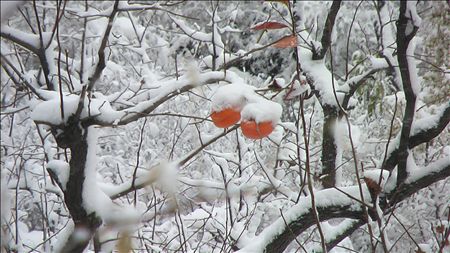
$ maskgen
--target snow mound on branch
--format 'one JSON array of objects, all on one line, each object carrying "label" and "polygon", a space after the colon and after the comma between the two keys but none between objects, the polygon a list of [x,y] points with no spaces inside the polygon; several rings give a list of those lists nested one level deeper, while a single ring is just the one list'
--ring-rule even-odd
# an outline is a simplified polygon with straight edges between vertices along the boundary
[{"label": "snow mound on branch", "polygon": [[[334,80],[332,75],[325,65],[325,61],[323,59],[317,60],[312,60],[312,52],[302,48],[299,48],[300,58],[302,62],[302,67],[305,72],[313,79],[315,88],[319,93],[323,104],[326,104],[337,107],[338,105],[335,95],[335,90],[338,90],[338,81]],[[336,93],[338,99],[340,104],[342,101],[343,94],[339,93]],[[333,89],[333,83],[335,87]]]},{"label": "snow mound on branch", "polygon": [[48,169],[55,173],[64,191],[66,190],[66,185],[69,178],[69,176],[70,168],[68,163],[60,160],[50,160],[47,165],[47,169]]},{"label": "snow mound on branch", "polygon": [[[61,103],[60,97],[56,96],[52,99],[37,104],[31,114],[31,118],[35,121],[53,125],[65,124],[71,116],[75,114],[78,106],[80,97],[77,95],[64,95]],[[96,98],[85,98],[83,108],[80,115],[81,119],[91,117],[97,117],[99,120],[107,122],[113,122],[122,117],[125,113],[114,110],[104,96],[99,93],[95,93]],[[64,111],[64,118],[62,118],[61,107]]]},{"label": "snow mound on branch", "polygon": [[243,120],[255,120],[256,123],[270,121],[275,125],[276,125],[281,117],[282,109],[281,105],[275,102],[268,100],[262,100],[255,103],[250,103],[245,106],[242,111],[241,114]]},{"label": "snow mound on branch", "polygon": [[[31,118],[35,121],[45,122],[56,125],[66,122],[71,115],[75,114],[78,105],[79,97],[75,95],[63,96],[63,106],[61,106],[61,102],[59,98],[55,98],[50,100],[39,103],[31,113]],[[64,111],[64,118],[62,119],[61,113],[61,109],[65,110]]]},{"label": "snow mound on branch", "polygon": [[226,108],[234,108],[240,110],[243,108],[249,97],[251,97],[253,93],[253,87],[246,84],[238,83],[233,83],[228,85],[223,86],[217,89],[217,91],[212,98],[212,111],[220,111]]},{"label": "snow mound on branch", "polygon": [[97,153],[97,130],[93,127],[88,128],[88,149],[85,170],[85,180],[83,184],[83,204],[88,213],[94,213],[100,217],[106,224],[123,225],[137,223],[139,220],[139,213],[133,208],[131,206],[125,207],[115,204],[107,194],[101,190],[97,180],[97,170],[96,170],[98,162]]},{"label": "snow mound on branch", "polygon": [[[305,197],[301,197],[297,204],[291,207],[290,209],[283,213],[283,217],[279,218],[266,228],[258,235],[252,238],[250,242],[243,248],[237,252],[242,253],[259,252],[263,252],[265,247],[277,236],[284,231],[286,224],[292,223],[300,217],[310,212],[312,207],[310,196]],[[347,187],[340,187],[339,191],[335,189],[327,189],[315,192],[316,202],[316,208],[326,208],[332,206],[347,206],[351,212],[351,210],[360,210],[361,208],[359,202],[361,201],[361,197],[358,186],[351,186]],[[366,203],[370,203],[371,199],[370,194],[365,186],[363,189],[363,195]]]},{"label": "snow mound on branch", "polygon": [[[12,35],[15,37],[19,38],[23,43],[28,45],[34,48],[34,49],[38,49],[41,47],[40,44],[40,36],[32,33],[28,33],[5,25],[6,26],[1,26],[1,30],[3,34],[8,35]],[[50,32],[43,32],[42,34],[43,44],[47,46],[50,42],[52,37],[52,33]],[[4,2],[5,1],[0,2],[3,4]]]},{"label": "snow mound on branch", "polygon": [[256,94],[253,87],[249,85],[241,83],[231,83],[233,84],[226,85],[219,88],[212,98],[212,111],[219,111],[228,108],[233,108],[237,110],[241,110],[241,116],[243,120],[255,120],[257,123],[267,121],[271,121],[275,126],[280,119],[282,112],[282,108],[280,104],[266,99]]}]

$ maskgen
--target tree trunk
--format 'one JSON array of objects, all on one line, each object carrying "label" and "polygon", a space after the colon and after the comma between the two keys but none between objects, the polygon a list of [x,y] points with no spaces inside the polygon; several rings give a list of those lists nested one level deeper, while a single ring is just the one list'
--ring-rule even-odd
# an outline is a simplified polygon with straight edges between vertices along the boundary
[{"label": "tree trunk", "polygon": [[322,151],[321,161],[322,163],[322,170],[319,175],[321,181],[324,188],[330,188],[335,186],[336,180],[336,159],[337,153],[334,133],[334,129],[336,121],[338,117],[338,112],[336,108],[331,106],[325,105],[327,106],[323,106],[324,120],[323,130]]},{"label": "tree trunk", "polygon": [[79,122],[74,120],[69,120],[69,124],[63,127],[61,134],[54,134],[59,146],[63,148],[69,148],[71,152],[70,164],[70,172],[64,193],[65,203],[72,217],[75,227],[61,251],[62,252],[83,252],[88,245],[90,240],[102,222],[100,218],[95,215],[95,213],[87,213],[84,206],[83,199],[83,189],[85,178],[86,161],[88,152],[88,145],[87,140],[88,128],[80,126]]}]

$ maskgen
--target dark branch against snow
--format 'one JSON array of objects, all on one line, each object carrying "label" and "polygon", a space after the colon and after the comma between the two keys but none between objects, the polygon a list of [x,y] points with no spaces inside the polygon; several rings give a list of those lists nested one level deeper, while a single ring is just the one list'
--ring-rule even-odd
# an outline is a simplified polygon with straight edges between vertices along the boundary
[{"label": "dark branch against snow", "polygon": [[[307,229],[315,224],[310,202],[309,196],[300,198],[300,202],[287,211],[283,213],[284,219],[279,218],[253,239],[253,243],[243,248],[239,252],[279,252],[283,252],[286,248],[296,237]],[[337,233],[336,237],[327,242],[329,246],[337,245],[339,241],[359,227],[367,222],[362,207],[358,191],[358,186],[353,186],[336,189],[327,189],[316,192],[317,208],[320,214],[320,220],[324,221],[335,218],[350,218],[358,221],[342,228],[341,233]],[[450,176],[450,157],[446,157],[424,168],[421,168],[421,173],[414,173],[407,178],[403,184],[399,186],[389,193],[380,198],[380,206],[385,214],[392,211],[392,207],[422,189],[438,181],[445,179]],[[371,198],[366,184],[362,184],[364,191],[364,196],[367,205],[371,205]],[[352,196],[351,198],[342,192],[344,192]],[[372,210],[369,212],[376,212]]]},{"label": "dark branch against snow", "polygon": [[318,48],[313,47],[313,58],[311,59],[316,60],[323,59],[325,55],[331,44],[331,37],[333,30],[336,18],[336,17],[341,6],[341,0],[334,0],[330,9],[328,13],[324,28],[321,39],[321,46],[322,47]]},{"label": "dark branch against snow", "polygon": [[416,100],[418,88],[415,66],[411,61],[414,61],[407,54],[414,55],[414,43],[410,43],[418,29],[417,27],[411,18],[407,17],[408,11],[412,11],[406,6],[409,5],[407,1],[402,1],[400,4],[400,10],[399,19],[397,22],[397,57],[406,101],[406,105],[404,115],[402,122],[402,127],[400,137],[400,142],[398,150],[398,170],[397,185],[401,184],[407,177],[407,159],[409,152],[408,152],[411,128],[413,122],[415,111]]}]

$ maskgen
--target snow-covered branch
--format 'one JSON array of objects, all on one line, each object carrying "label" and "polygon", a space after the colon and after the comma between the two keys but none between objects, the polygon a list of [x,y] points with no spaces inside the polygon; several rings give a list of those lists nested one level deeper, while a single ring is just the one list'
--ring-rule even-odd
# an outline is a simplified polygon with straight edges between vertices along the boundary
[{"label": "snow-covered branch", "polygon": [[[316,224],[312,210],[310,196],[305,197],[301,197],[298,203],[287,211],[282,214],[284,218],[279,218],[273,223],[262,231],[257,237],[251,240],[254,242],[243,248],[240,252],[274,252],[283,252],[286,247],[300,234],[310,227]],[[316,206],[321,221],[325,221],[334,218],[342,218],[363,219],[364,215],[360,204],[355,199],[360,199],[358,186],[344,187],[339,189],[327,189],[315,192]],[[364,195],[366,201],[370,201],[369,192],[364,185]],[[350,198],[345,194],[352,195],[354,199]]]},{"label": "snow-covered branch", "polygon": [[417,75],[416,64],[412,62],[415,60],[409,56],[414,55],[415,45],[416,44],[411,42],[419,27],[414,23],[412,19],[407,17],[408,13],[414,9],[408,7],[415,6],[410,2],[402,2],[400,5],[399,19],[397,23],[397,56],[404,91],[406,100],[406,106],[403,119],[398,152],[399,163],[398,164],[398,171],[397,184],[401,184],[406,179],[407,173],[407,160],[410,135],[415,112],[416,98],[419,91],[419,85]]},{"label": "snow-covered branch", "polygon": [[54,86],[49,76],[50,72],[51,65],[53,64],[46,54],[47,49],[45,46],[50,44],[52,36],[52,32],[42,32],[41,30],[39,35],[24,32],[2,24],[0,35],[4,38],[23,47],[33,53],[39,58],[46,82],[47,86],[49,90],[54,90]]},{"label": "snow-covered branch", "polygon": [[342,2],[341,0],[334,0],[328,13],[324,28],[322,33],[321,42],[321,46],[322,47],[318,48],[313,47],[313,55],[312,59],[315,60],[323,59],[332,42],[331,38],[336,18]]},{"label": "snow-covered branch", "polygon": [[[296,205],[283,214],[284,218],[280,218],[262,231],[259,235],[252,239],[252,243],[242,249],[238,252],[282,252],[296,237],[307,229],[315,224],[309,195],[308,197],[302,197]],[[352,231],[362,224],[367,222],[360,202],[358,186],[351,186],[338,189],[327,189],[319,191],[315,193],[317,209],[320,214],[320,220],[324,221],[335,218],[348,218],[360,220],[348,227],[342,229],[343,234],[348,233],[344,230]],[[423,173],[411,175],[403,184],[381,198],[380,205],[385,214],[391,212],[393,206],[426,187],[450,176],[450,161],[447,157],[422,169]],[[364,198],[369,206],[372,201],[367,186],[363,183],[364,194]],[[344,192],[354,197],[350,199]],[[336,241],[329,245],[336,245]],[[370,210],[369,213],[375,212],[375,210]],[[338,236],[337,238],[346,238]]]},{"label": "snow-covered branch", "polygon": [[[39,35],[34,34],[25,32],[2,24],[1,29],[0,36],[25,48],[34,53],[38,55],[41,47]],[[49,44],[52,36],[52,32],[45,32],[41,35],[43,35],[44,45]]]},{"label": "snow-covered branch", "polygon": [[348,109],[349,103],[352,97],[358,88],[360,88],[365,82],[367,80],[372,77],[372,75],[376,73],[381,70],[383,70],[389,67],[389,64],[384,60],[386,59],[379,59],[371,58],[371,63],[372,61],[371,67],[370,69],[359,75],[353,77],[348,80],[345,84],[338,88],[338,92],[339,91],[345,92],[345,95],[341,105],[344,110]]},{"label": "snow-covered branch", "polygon": [[102,38],[101,43],[98,49],[98,61],[95,67],[95,69],[91,76],[88,79],[87,87],[86,91],[89,92],[92,90],[96,82],[99,78],[103,70],[106,66],[105,57],[105,51],[110,33],[113,25],[114,19],[118,11],[119,0],[116,0],[113,7],[111,12],[108,18],[107,26],[106,27]]},{"label": "snow-covered branch", "polygon": [[[430,141],[437,136],[446,128],[450,121],[450,103],[446,103],[439,112],[426,118],[415,121],[413,123],[411,131],[411,135],[409,138],[408,149],[412,149],[419,145]],[[390,148],[390,152],[385,162],[382,166],[383,169],[390,171],[392,171],[398,163],[399,159],[399,143],[395,142],[393,147]]]},{"label": "snow-covered branch", "polygon": [[[138,190],[151,184],[156,181],[158,176],[158,172],[154,172],[161,167],[158,165],[153,168],[150,168],[148,172],[138,177],[133,185],[131,180],[120,185],[113,186],[109,185],[103,185],[108,195],[113,199],[121,197],[133,191]],[[175,162],[176,166],[182,166],[190,160],[197,154],[220,138],[237,129],[237,126],[235,126],[211,138],[206,142],[199,147]]]},{"label": "snow-covered branch", "polygon": [[[134,106],[123,111],[124,115],[118,122],[115,122],[119,125],[127,124],[140,118],[151,112],[159,106],[164,102],[175,96],[183,93],[191,89],[200,85],[209,84],[226,80],[230,80],[230,73],[228,76],[223,72],[206,72],[208,73],[199,74],[197,77],[193,79],[188,76],[181,78],[177,81],[173,81],[170,85],[166,84],[162,84],[160,87],[159,92],[156,92],[157,96],[148,101],[141,102]],[[114,121],[106,121],[105,123],[113,125]],[[102,124],[102,121],[99,123]]]}]

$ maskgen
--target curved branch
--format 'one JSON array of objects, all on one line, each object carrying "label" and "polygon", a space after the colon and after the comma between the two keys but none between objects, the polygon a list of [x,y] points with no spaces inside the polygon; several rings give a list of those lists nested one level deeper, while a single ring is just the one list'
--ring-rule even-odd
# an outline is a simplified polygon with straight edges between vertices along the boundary
[{"label": "curved branch", "polygon": [[32,52],[37,55],[39,54],[39,36],[35,34],[26,33],[16,29],[6,26],[2,26],[0,32],[0,36],[14,43],[19,45],[24,48]]},{"label": "curved branch", "polygon": [[113,25],[114,18],[118,10],[119,1],[117,0],[116,0],[110,15],[109,16],[107,27],[103,36],[98,52],[98,56],[99,60],[97,64],[94,72],[92,76],[89,78],[87,91],[91,91],[92,90],[95,83],[98,79],[100,77],[101,73],[106,66],[105,59],[105,50],[108,39]]},{"label": "curved branch", "polygon": [[[406,104],[400,136],[400,141],[398,149],[398,169],[397,184],[401,184],[407,177],[407,161],[411,130],[415,112],[415,107],[417,94],[414,87],[419,85],[418,83],[414,83],[415,65],[410,63],[406,52],[410,51],[413,55],[414,45],[409,44],[417,31],[418,28],[411,19],[406,16],[408,10],[406,1],[400,2],[400,10],[399,19],[397,23],[397,36],[396,40],[397,46],[397,55],[403,88],[406,100]],[[408,31],[409,27],[413,28],[412,32]]]},{"label": "curved branch", "polygon": [[101,116],[89,118],[84,120],[85,125],[92,125],[111,126],[124,125],[137,120],[143,117],[147,117],[149,113],[153,111],[163,103],[178,95],[190,90],[201,85],[215,83],[221,81],[226,81],[231,82],[233,79],[231,73],[227,73],[215,71],[216,72],[209,72],[201,74],[194,80],[190,80],[193,78],[183,77],[177,80],[161,83],[160,88],[152,90],[153,94],[157,94],[155,98],[137,103],[136,105],[120,111],[114,111],[120,116],[102,118]]},{"label": "curved branch", "polygon": [[[450,102],[448,102],[446,108],[441,111],[441,115],[438,116],[438,118],[437,123],[433,126],[429,128],[419,131],[412,136],[410,138],[409,148],[415,147],[423,143],[427,142],[436,137],[444,130],[449,123],[450,121]],[[412,130],[413,134],[417,130],[413,128]]]},{"label": "curved branch", "polygon": [[321,41],[321,48],[319,49],[313,47],[313,60],[316,60],[323,59],[327,51],[331,44],[331,36],[336,18],[336,17],[341,5],[341,0],[334,0],[331,7],[327,17],[322,36]]},{"label": "curved branch", "polygon": [[335,237],[332,239],[326,242],[327,248],[331,250],[333,248],[338,245],[341,241],[349,236],[359,228],[366,223],[362,220],[352,220],[350,224],[346,227],[338,232],[340,232],[341,233],[336,233]]},{"label": "curved branch", "polygon": [[[285,213],[286,220],[280,218],[258,235],[253,244],[247,246],[240,251],[245,253],[247,249],[252,249],[257,251],[274,252],[283,252],[290,243],[299,235],[307,229],[315,224],[310,202],[308,197],[302,197],[298,203]],[[450,176],[450,162],[446,156],[441,160],[421,169],[422,175],[413,175],[406,179],[403,184],[390,193],[385,195],[380,198],[380,206],[384,214],[391,212],[393,206],[409,197],[416,192]],[[359,220],[359,223],[366,224],[365,216],[362,208],[361,203],[350,198],[336,189],[326,189],[317,192],[315,196],[319,204],[317,208],[320,214],[320,220],[324,221],[335,218],[350,218]],[[357,191],[357,186],[339,188],[349,193],[354,193],[354,196],[358,196]],[[369,204],[371,200],[365,183],[363,184],[365,191],[365,199]],[[338,244],[338,239],[329,243]],[[353,229],[358,229],[355,223],[355,227],[351,228],[348,233]],[[340,237],[345,238],[344,234]]]},{"label": "curved branch", "polygon": [[425,174],[421,176],[415,175],[409,176],[396,190],[392,191],[384,197],[380,198],[380,206],[386,211],[383,213],[387,213],[391,211],[390,208],[391,207],[407,198],[420,190],[429,186],[434,183],[447,178],[450,176],[450,161],[449,156],[435,162],[424,168],[421,168],[419,173]]},{"label": "curved branch", "polygon": [[[292,241],[300,234],[310,227],[316,224],[312,210],[310,208],[310,211],[300,216],[293,222],[289,223],[282,233],[276,236],[270,243],[265,246],[265,253],[276,253],[283,252]],[[331,206],[327,208],[317,208],[318,212],[321,213],[320,220],[323,221],[335,218],[342,218],[344,217],[362,220],[363,218],[363,213],[359,211],[352,210],[352,204],[341,206]]]},{"label": "curved branch", "polygon": [[[435,125],[428,128],[422,129],[418,131],[414,124],[412,129],[409,143],[408,148],[411,149],[419,145],[430,141],[437,136],[446,128],[450,121],[450,102],[448,102],[446,107],[442,111],[436,115],[430,117],[437,117]],[[382,166],[383,170],[392,171],[398,163],[399,159],[399,149],[397,146],[389,155],[385,162]],[[426,119],[427,121],[431,121],[430,119]]]},{"label": "curved branch", "polygon": [[[49,44],[51,40],[51,32],[43,32],[39,35],[23,32],[19,30],[6,26],[2,26],[0,32],[0,36],[16,44],[17,44],[33,53],[38,57],[43,71],[47,86],[49,90],[54,90],[53,84],[49,78],[50,71],[49,64],[48,60],[46,56],[46,49],[44,48],[44,44]],[[40,42],[42,37],[42,43]]]}]

